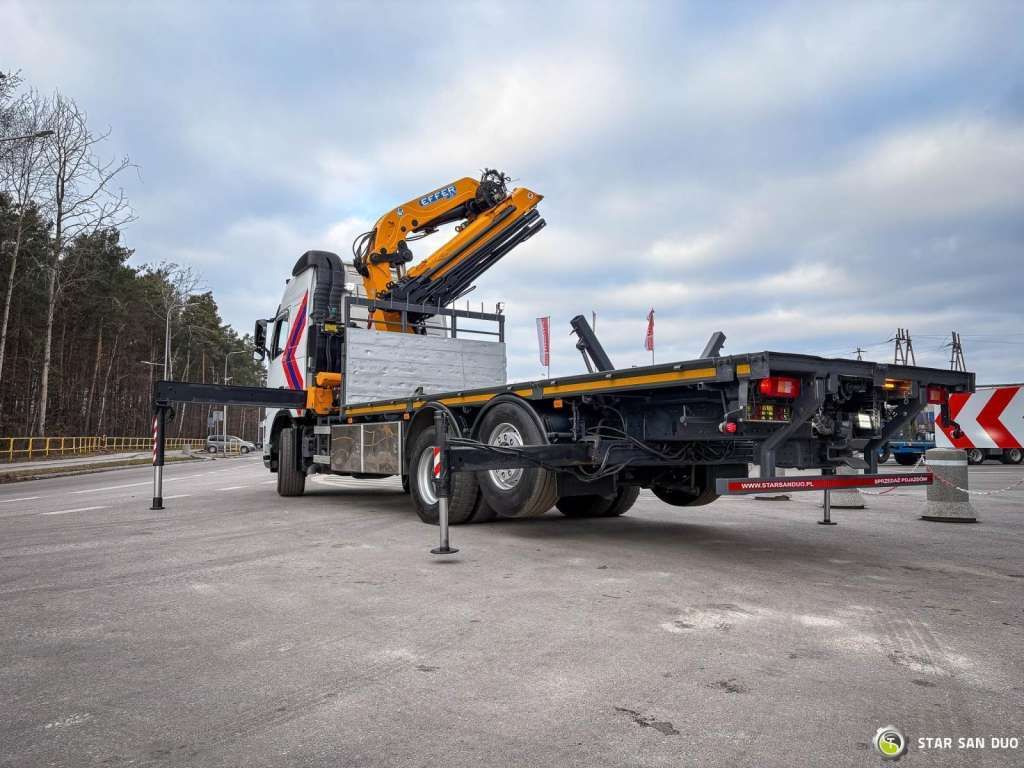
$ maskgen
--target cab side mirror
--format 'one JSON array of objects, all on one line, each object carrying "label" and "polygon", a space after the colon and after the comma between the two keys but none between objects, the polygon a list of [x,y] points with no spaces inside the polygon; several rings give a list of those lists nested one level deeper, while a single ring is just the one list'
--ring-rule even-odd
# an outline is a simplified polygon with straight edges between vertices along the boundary
[{"label": "cab side mirror", "polygon": [[266,353],[266,345],[268,321],[264,319],[256,321],[254,332],[254,351],[253,356],[255,360],[261,361],[265,359]]}]

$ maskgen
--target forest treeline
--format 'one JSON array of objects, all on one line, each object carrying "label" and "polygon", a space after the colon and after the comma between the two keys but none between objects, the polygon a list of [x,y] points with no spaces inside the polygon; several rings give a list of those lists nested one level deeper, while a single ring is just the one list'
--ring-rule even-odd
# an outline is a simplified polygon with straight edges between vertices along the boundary
[{"label": "forest treeline", "polygon": [[[262,366],[253,361],[251,338],[239,335],[221,319],[213,296],[193,269],[169,263],[151,264],[125,244],[123,232],[136,217],[121,186],[122,178],[137,168],[127,157],[109,160],[108,135],[93,130],[84,111],[64,93],[45,95],[25,86],[17,73],[0,73],[0,437],[31,435],[147,435],[151,429],[151,384],[166,373],[170,379],[223,383],[226,361],[230,384],[256,385],[262,381]],[[209,408],[180,407],[168,434],[197,438],[208,433]],[[255,439],[259,413],[254,409],[230,408],[228,433]]]}]

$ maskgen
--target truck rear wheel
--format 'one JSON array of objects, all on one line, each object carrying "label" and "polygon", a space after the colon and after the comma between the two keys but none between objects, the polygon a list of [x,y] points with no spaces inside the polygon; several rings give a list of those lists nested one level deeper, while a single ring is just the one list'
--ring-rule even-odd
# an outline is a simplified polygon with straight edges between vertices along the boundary
[{"label": "truck rear wheel", "polygon": [[696,488],[692,490],[655,486],[651,488],[655,496],[669,505],[681,507],[688,507],[703,506],[711,503],[719,497],[713,487],[709,486]]},{"label": "truck rear wheel", "polygon": [[[422,430],[414,439],[410,453],[409,476],[410,492],[418,515],[423,522],[434,525],[439,523],[439,515],[437,497],[433,484],[433,451],[435,443],[435,429],[431,426]],[[449,524],[456,525],[469,522],[477,508],[479,489],[476,477],[473,472],[456,472],[451,474],[451,496],[449,500]]]},{"label": "truck rear wheel", "polygon": [[491,506],[483,496],[482,492],[480,492],[469,522],[474,523],[484,523],[491,522],[498,517],[497,511]]},{"label": "truck rear wheel", "polygon": [[893,456],[898,464],[904,466],[912,466],[917,463],[920,457],[921,456],[918,454],[898,453]]},{"label": "truck rear wheel", "polygon": [[983,451],[977,448],[967,449],[967,458],[968,464],[973,465],[982,464],[985,460],[985,455]]},{"label": "truck rear wheel", "polygon": [[[484,499],[499,516],[517,518],[541,516],[557,502],[557,483],[554,473],[540,468],[481,470],[477,475]],[[487,444],[508,448],[547,444],[546,436],[538,425],[536,417],[525,405],[510,401],[499,403],[485,412],[477,429],[478,440]]]},{"label": "truck rear wheel", "polygon": [[305,475],[300,469],[298,463],[298,431],[290,427],[281,430],[279,437],[277,483],[277,491],[280,496],[285,497],[301,496],[304,492]]},{"label": "truck rear wheel", "polygon": [[591,518],[620,516],[626,512],[632,507],[639,495],[639,487],[633,486],[624,486],[619,488],[615,496],[607,497],[596,495],[574,496],[561,497],[555,505],[564,516],[572,518]]}]

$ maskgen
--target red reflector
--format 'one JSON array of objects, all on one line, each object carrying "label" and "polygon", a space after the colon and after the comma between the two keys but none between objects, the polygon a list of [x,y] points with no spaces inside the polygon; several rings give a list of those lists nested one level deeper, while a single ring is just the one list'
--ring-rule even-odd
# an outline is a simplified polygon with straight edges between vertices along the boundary
[{"label": "red reflector", "polygon": [[727,434],[733,434],[737,433],[738,429],[738,423],[727,421],[720,424],[719,427],[720,431]]},{"label": "red reflector", "polygon": [[776,398],[795,399],[799,396],[800,390],[800,383],[799,379],[793,377],[779,376],[761,379],[759,383],[759,391],[762,396]]},{"label": "red reflector", "polygon": [[944,387],[938,386],[929,386],[927,389],[927,402],[930,404],[941,404],[946,402],[948,398],[948,392]]}]

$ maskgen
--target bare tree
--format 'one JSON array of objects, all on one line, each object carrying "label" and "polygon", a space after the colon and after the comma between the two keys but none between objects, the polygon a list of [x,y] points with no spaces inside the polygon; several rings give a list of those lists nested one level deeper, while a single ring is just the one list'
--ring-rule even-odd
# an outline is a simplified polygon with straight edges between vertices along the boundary
[{"label": "bare tree", "polygon": [[22,83],[19,72],[0,72],[0,180],[6,180],[8,144],[12,138],[18,135],[14,129],[15,116],[17,112],[13,107],[15,100],[15,96]]},{"label": "bare tree", "polygon": [[11,307],[25,229],[26,217],[45,184],[48,171],[46,160],[47,145],[46,138],[37,136],[47,130],[50,117],[48,101],[33,90],[10,103],[5,109],[2,130],[10,134],[3,143],[5,150],[0,160],[0,165],[3,169],[3,189],[9,195],[16,211],[13,240],[0,243],[11,256],[0,324],[0,382],[2,377],[5,360]]},{"label": "bare tree", "polygon": [[164,262],[154,267],[150,266],[145,267],[150,273],[162,275],[163,279],[156,282],[157,292],[151,303],[151,309],[157,318],[164,322],[165,329],[164,340],[164,379],[173,380],[173,360],[172,347],[173,325],[191,297],[198,291],[202,283],[202,276],[190,266],[184,266],[173,263]]},{"label": "bare tree", "polygon": [[119,160],[103,161],[96,154],[97,148],[109,137],[109,131],[99,135],[90,131],[86,115],[73,100],[58,92],[50,99],[50,115],[48,128],[54,132],[47,142],[45,156],[47,170],[45,196],[46,212],[52,223],[52,243],[47,263],[43,265],[47,275],[47,309],[37,423],[38,434],[45,435],[52,350],[53,325],[61,295],[73,275],[63,268],[64,257],[70,243],[80,236],[92,234],[101,229],[122,226],[135,219],[122,188],[116,186],[116,177],[132,165],[126,157]]}]

